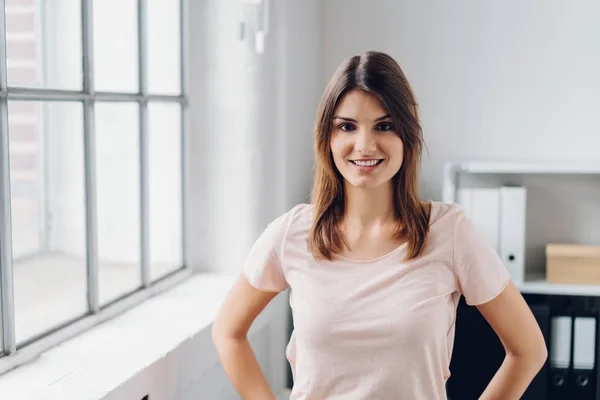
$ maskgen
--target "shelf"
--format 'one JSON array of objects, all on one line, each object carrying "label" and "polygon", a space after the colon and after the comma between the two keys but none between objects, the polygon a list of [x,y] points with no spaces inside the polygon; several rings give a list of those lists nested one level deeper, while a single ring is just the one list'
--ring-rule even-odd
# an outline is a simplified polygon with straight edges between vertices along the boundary
[{"label": "shelf", "polygon": [[[478,161],[470,162],[449,162],[444,165],[443,178],[443,201],[447,203],[457,203],[456,195],[461,182],[460,174],[502,174],[519,175],[526,174],[569,175],[600,175],[600,162],[531,162],[523,161],[519,162],[505,161]],[[586,296],[600,297],[600,285],[558,284],[546,282],[545,276],[529,276],[524,283],[516,284],[521,293],[532,294],[553,295]]]},{"label": "shelf", "polygon": [[457,172],[470,173],[521,174],[600,174],[600,163],[579,163],[575,162],[571,163],[563,162],[559,163],[549,162],[467,162],[463,163],[448,164]]},{"label": "shelf", "polygon": [[547,283],[545,279],[539,278],[541,279],[533,279],[521,284],[515,284],[521,293],[528,294],[564,295],[579,296],[600,296],[600,285],[588,285]]}]

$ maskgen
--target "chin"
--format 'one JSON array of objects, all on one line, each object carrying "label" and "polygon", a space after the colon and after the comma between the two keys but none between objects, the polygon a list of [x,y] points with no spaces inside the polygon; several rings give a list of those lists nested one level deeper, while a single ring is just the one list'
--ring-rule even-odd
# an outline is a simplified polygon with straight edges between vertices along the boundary
[{"label": "chin", "polygon": [[360,189],[373,189],[378,187],[385,183],[386,182],[381,182],[368,179],[354,179],[347,182],[352,186],[352,187]]}]

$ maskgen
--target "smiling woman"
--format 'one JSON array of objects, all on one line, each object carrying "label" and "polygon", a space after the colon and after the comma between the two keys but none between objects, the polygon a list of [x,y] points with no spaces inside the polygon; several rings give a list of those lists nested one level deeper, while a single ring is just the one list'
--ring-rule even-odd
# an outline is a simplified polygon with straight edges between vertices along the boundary
[{"label": "smiling woman", "polygon": [[[377,52],[368,52],[360,56],[351,57],[337,69],[324,92],[317,115],[315,130],[315,148],[317,160],[313,197],[315,220],[309,238],[312,254],[319,258],[330,259],[333,254],[344,253],[348,237],[341,230],[353,230],[342,217],[347,211],[346,199],[367,192],[372,194],[368,198],[390,201],[392,242],[392,247],[399,242],[408,242],[407,260],[416,257],[423,251],[428,228],[426,211],[418,194],[418,172],[423,141],[422,131],[418,118],[417,102],[407,79],[400,67],[389,55]],[[373,203],[357,206],[377,208]],[[343,220],[339,225],[333,220]]]},{"label": "smiling woman", "polygon": [[478,307],[505,346],[507,358],[481,399],[518,399],[543,364],[545,355],[545,342],[528,306],[510,281],[510,277],[498,254],[456,204],[420,200],[417,190],[418,170],[423,140],[414,97],[401,68],[388,54],[369,52],[347,59],[332,77],[321,100],[314,134],[316,159],[312,204],[299,204],[273,221],[258,238],[243,264],[243,271],[222,306],[213,326],[213,337],[225,371],[243,398],[275,399],[247,341],[248,329],[265,306],[280,292],[288,288],[295,327],[286,352],[295,378],[290,400],[311,400],[328,398],[446,400],[446,385],[454,340],[456,309],[462,295],[468,304]]}]

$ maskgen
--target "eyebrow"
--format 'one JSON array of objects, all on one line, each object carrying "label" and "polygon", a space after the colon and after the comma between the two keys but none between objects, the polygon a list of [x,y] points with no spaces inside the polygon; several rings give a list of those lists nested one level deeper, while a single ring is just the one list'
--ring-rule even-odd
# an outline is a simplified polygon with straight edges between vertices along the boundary
[{"label": "eyebrow", "polygon": [[[345,121],[352,122],[356,123],[357,121],[354,119],[337,115],[333,117],[334,121],[336,119],[340,119]],[[392,117],[388,114],[385,115],[374,120],[376,121],[374,122],[378,122]]]}]

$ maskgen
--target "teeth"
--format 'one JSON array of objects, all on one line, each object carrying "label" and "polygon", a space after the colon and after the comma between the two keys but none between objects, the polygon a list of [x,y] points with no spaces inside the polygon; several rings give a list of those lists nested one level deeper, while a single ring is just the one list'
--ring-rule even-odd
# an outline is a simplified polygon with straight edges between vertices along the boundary
[{"label": "teeth", "polygon": [[363,166],[365,167],[369,166],[373,166],[377,164],[378,162],[378,160],[374,160],[364,161],[355,160],[352,162],[359,166]]}]

